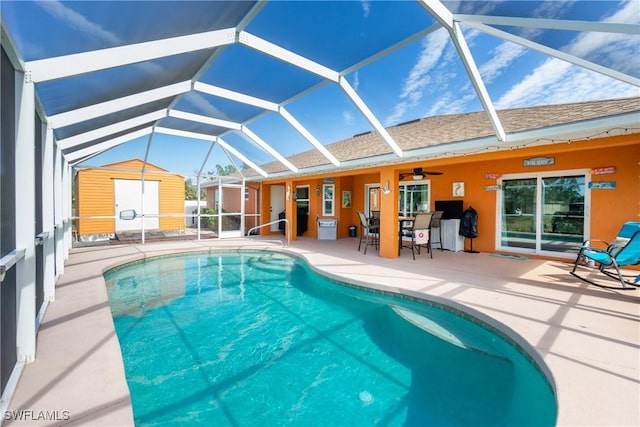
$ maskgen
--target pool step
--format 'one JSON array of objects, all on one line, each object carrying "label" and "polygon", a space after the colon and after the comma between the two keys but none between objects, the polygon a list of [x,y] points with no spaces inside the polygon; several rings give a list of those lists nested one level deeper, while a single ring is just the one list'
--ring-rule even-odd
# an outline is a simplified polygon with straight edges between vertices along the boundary
[{"label": "pool step", "polygon": [[253,257],[249,259],[249,264],[251,267],[259,269],[265,271],[277,272],[284,271],[289,271],[295,265],[295,260],[291,258],[277,255],[263,255],[265,256]]},{"label": "pool step", "polygon": [[500,354],[498,349],[493,346],[490,342],[474,337],[472,332],[466,331],[462,328],[456,327],[443,320],[435,320],[428,317],[423,314],[393,305],[390,305],[391,309],[399,316],[408,322],[428,333],[453,345],[458,347],[492,357],[510,362],[506,357]]}]

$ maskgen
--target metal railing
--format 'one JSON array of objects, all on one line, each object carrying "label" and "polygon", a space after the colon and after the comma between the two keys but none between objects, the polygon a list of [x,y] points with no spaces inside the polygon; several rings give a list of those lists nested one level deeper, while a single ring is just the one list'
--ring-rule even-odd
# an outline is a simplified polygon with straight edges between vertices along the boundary
[{"label": "metal railing", "polygon": [[[257,226],[251,228],[247,233],[247,237],[251,238],[252,231],[258,230],[258,229],[278,223],[283,222],[285,223],[287,230],[286,229],[287,242],[286,246],[290,246],[291,236],[291,228],[290,223],[288,219],[284,218],[285,219],[280,219],[273,221]],[[271,241],[278,242],[285,246],[284,242],[281,240],[262,240],[265,241]]]},{"label": "metal railing", "polygon": [[0,259],[0,283],[4,280],[6,272],[25,256],[26,249],[16,249]]}]

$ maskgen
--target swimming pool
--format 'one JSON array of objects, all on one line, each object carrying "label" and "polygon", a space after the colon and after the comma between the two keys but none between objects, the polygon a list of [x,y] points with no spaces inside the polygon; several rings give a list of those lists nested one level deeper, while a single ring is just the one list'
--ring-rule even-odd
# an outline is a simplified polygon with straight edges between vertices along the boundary
[{"label": "swimming pool", "polygon": [[452,311],[414,300],[375,293],[337,283],[314,273],[303,261],[278,253],[250,251],[228,251],[154,258],[121,266],[105,273],[110,304],[122,352],[137,425],[240,425],[360,426],[385,425],[554,426],[558,409],[551,386],[528,356],[502,336]]}]

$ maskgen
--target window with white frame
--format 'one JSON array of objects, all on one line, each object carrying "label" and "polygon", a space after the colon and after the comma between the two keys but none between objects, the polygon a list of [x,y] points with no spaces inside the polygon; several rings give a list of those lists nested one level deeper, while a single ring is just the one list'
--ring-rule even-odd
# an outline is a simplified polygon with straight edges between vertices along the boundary
[{"label": "window with white frame", "polygon": [[416,213],[430,211],[430,183],[428,179],[424,181],[421,181],[399,184],[399,211],[402,215],[411,216],[415,216]]},{"label": "window with white frame", "polygon": [[335,184],[323,184],[323,207],[322,212],[323,216],[335,216],[335,199],[334,195],[335,191]]}]

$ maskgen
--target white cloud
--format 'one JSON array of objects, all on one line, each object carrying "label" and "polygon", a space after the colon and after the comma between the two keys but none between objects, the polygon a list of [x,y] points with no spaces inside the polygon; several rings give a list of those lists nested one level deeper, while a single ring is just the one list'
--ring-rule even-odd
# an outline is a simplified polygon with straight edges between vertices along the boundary
[{"label": "white cloud", "polygon": [[[531,13],[532,18],[548,19],[559,18],[566,15],[567,11],[569,11],[574,2],[572,1],[544,1],[535,9]],[[533,40],[544,31],[537,28],[522,27],[518,33],[522,37]]]},{"label": "white cloud", "polygon": [[349,110],[344,110],[342,113],[342,118],[345,125],[353,125],[355,122],[353,112]]},{"label": "white cloud", "polygon": [[359,80],[359,73],[360,72],[356,71],[353,76],[353,83],[352,85],[354,90],[357,91],[360,83]]},{"label": "white cloud", "polygon": [[122,42],[117,35],[104,29],[97,24],[90,21],[82,15],[64,5],[60,1],[54,0],[56,1],[38,1],[37,4],[47,12],[61,21],[65,22],[70,26],[78,29],[89,35],[113,45],[120,45]]},{"label": "white cloud", "polygon": [[[584,33],[576,37],[566,50],[571,54],[631,75],[637,75],[639,62],[637,58],[640,53],[639,37],[635,35],[602,33]],[[604,22],[612,22],[637,23],[640,16],[640,2],[630,1],[622,8],[609,17],[604,18]]]},{"label": "white cloud", "polygon": [[365,18],[368,17],[369,13],[370,13],[371,3],[369,0],[361,0],[361,4]]},{"label": "white cloud", "polygon": [[504,42],[496,47],[491,53],[492,55],[490,60],[482,65],[479,70],[484,80],[485,84],[491,83],[493,81],[509,68],[514,61],[526,53],[526,49],[519,45],[508,42]]},{"label": "white cloud", "polygon": [[636,87],[607,77],[583,68],[553,58],[547,60],[501,97],[495,104],[497,109],[503,109],[537,105],[543,105],[576,102],[591,100],[620,98],[640,95],[640,90]]},{"label": "white cloud", "polygon": [[388,125],[396,123],[401,120],[408,110],[418,105],[424,93],[432,79],[438,79],[439,76],[429,74],[436,68],[443,57],[446,45],[449,41],[449,35],[447,31],[443,30],[439,30],[424,38],[422,45],[417,61],[410,71],[404,82],[399,102],[394,106],[392,114],[385,120]]},{"label": "white cloud", "polygon": [[[608,77],[590,70],[553,58],[549,58],[523,78],[521,82],[509,89],[496,103],[496,108],[502,109],[534,105],[563,103],[636,96],[640,95],[640,90],[636,87]],[[634,75],[637,71],[637,60],[630,60],[638,57],[638,49],[637,36],[599,33],[584,33],[579,35],[569,44],[559,49],[572,55]],[[637,22],[640,15],[640,3],[635,0],[623,4],[622,8],[603,20],[611,22]]]},{"label": "white cloud", "polygon": [[199,114],[203,114],[220,119],[229,120],[228,116],[222,111],[216,108],[210,104],[204,96],[196,92],[192,91],[183,95],[183,99],[198,109]]}]

